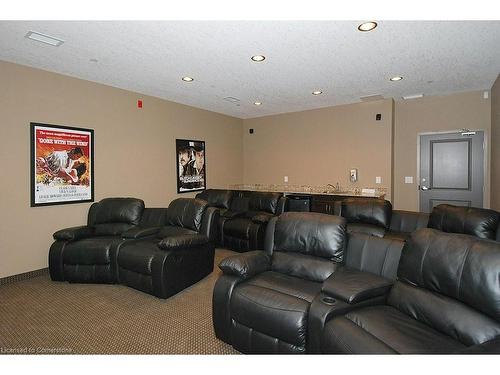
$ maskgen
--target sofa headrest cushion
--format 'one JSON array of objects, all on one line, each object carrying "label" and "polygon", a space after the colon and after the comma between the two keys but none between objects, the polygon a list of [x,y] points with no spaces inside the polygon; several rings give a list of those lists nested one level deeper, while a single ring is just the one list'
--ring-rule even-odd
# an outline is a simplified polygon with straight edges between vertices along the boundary
[{"label": "sofa headrest cushion", "polygon": [[479,208],[455,206],[446,204],[442,204],[434,207],[429,219],[428,227],[436,229],[444,232],[470,234],[480,238],[495,239],[500,219],[500,214],[493,210]]},{"label": "sofa headrest cushion", "polygon": [[388,229],[390,224],[392,211],[392,206],[390,202],[382,199],[366,198],[348,198],[342,201],[341,216],[345,217],[348,223],[356,223],[373,224]]},{"label": "sofa headrest cushion", "polygon": [[203,215],[208,205],[206,201],[194,198],[178,198],[171,202],[167,210],[166,224],[169,225],[182,227],[196,231],[200,231]]},{"label": "sofa headrest cushion", "polygon": [[98,202],[93,209],[94,213],[93,224],[123,223],[135,225],[139,224],[142,216],[145,205],[143,200],[134,198],[107,198]]},{"label": "sofa headrest cushion", "polygon": [[337,261],[342,261],[346,242],[346,220],[342,217],[317,213],[286,212],[281,215],[277,219],[274,231],[274,242],[273,251],[296,252],[309,255],[331,259]]},{"label": "sofa headrest cushion", "polygon": [[212,189],[208,189],[198,194],[197,193],[196,198],[204,200],[208,202],[209,206],[213,207],[229,209],[233,195],[233,192],[230,190]]},{"label": "sofa headrest cushion", "polygon": [[467,235],[447,233],[428,228],[424,228],[413,232],[403,249],[398,270],[398,276],[399,280],[418,287],[427,289],[458,300],[500,321],[500,243],[482,239]]},{"label": "sofa headrest cushion", "polygon": [[262,211],[274,214],[276,213],[278,202],[282,195],[281,193],[269,192],[252,192],[250,196],[249,205],[249,210],[254,211]]}]

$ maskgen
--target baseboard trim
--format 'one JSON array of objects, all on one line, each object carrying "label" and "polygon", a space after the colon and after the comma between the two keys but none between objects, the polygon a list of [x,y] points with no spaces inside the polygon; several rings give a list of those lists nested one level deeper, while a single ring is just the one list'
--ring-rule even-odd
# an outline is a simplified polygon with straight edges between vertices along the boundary
[{"label": "baseboard trim", "polygon": [[27,272],[6,277],[2,278],[0,278],[0,285],[5,285],[20,281],[21,281],[45,275],[49,274],[48,273],[48,268],[43,268],[36,270]]}]

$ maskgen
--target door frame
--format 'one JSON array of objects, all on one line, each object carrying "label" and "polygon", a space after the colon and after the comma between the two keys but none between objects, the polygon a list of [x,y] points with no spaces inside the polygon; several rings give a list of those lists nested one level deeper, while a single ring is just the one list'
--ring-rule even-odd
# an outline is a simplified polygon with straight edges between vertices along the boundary
[{"label": "door frame", "polygon": [[[418,211],[420,208],[420,145],[420,140],[421,136],[430,135],[451,134],[462,133],[465,129],[460,129],[456,130],[435,131],[427,132],[417,132],[417,171],[416,175],[417,183],[417,203]],[[467,131],[483,132],[483,198],[483,208],[489,208],[486,204],[486,187],[488,179],[488,151],[489,143],[488,134],[486,130],[482,129],[467,129]]]}]

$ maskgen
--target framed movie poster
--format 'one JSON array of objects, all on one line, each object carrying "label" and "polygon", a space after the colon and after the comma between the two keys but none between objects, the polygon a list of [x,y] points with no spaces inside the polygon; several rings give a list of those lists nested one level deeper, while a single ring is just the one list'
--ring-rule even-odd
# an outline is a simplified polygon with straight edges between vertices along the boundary
[{"label": "framed movie poster", "polygon": [[176,142],[176,153],[177,175],[177,192],[180,193],[203,190],[206,189],[206,173],[205,150],[205,141],[177,139]]},{"label": "framed movie poster", "polygon": [[94,131],[89,129],[34,123],[30,123],[31,145],[31,207],[50,205],[89,202],[94,201],[93,147]]}]

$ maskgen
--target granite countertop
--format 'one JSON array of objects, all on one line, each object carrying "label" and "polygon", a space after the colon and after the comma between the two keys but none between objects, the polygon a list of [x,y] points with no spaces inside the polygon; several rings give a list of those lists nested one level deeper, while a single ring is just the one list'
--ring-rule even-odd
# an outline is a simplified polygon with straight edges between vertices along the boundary
[{"label": "granite countertop", "polygon": [[375,188],[375,193],[361,193],[362,188],[357,188],[341,191],[334,191],[333,189],[329,189],[323,186],[294,186],[278,185],[248,184],[242,184],[229,187],[234,190],[256,191],[269,192],[280,192],[286,195],[300,194],[307,195],[345,196],[346,197],[368,197],[384,199],[387,192],[385,188]]}]

